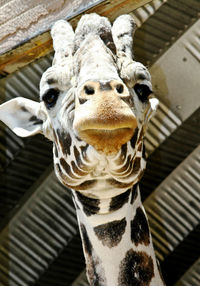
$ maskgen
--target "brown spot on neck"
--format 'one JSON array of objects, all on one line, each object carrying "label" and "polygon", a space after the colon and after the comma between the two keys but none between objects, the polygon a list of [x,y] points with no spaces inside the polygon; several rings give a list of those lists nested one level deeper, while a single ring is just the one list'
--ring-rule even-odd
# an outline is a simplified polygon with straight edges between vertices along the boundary
[{"label": "brown spot on neck", "polygon": [[109,211],[115,211],[121,208],[122,206],[123,208],[123,205],[127,203],[130,195],[131,190],[130,189],[117,196],[113,197],[110,203]]},{"label": "brown spot on neck", "polygon": [[111,222],[97,226],[94,229],[94,231],[99,240],[101,241],[103,245],[108,247],[110,248],[118,245],[120,242],[125,232],[126,226],[127,225],[126,218],[121,219],[123,220],[115,220]]},{"label": "brown spot on neck", "polygon": [[153,259],[147,254],[143,251],[135,251],[132,249],[130,249],[122,260],[120,264],[120,270],[118,278],[118,286],[128,286],[132,285],[143,286],[149,286],[153,277],[154,277],[154,270]]},{"label": "brown spot on neck", "polygon": [[78,199],[79,203],[81,203],[81,204],[83,208],[83,210],[87,216],[93,215],[98,213],[100,209],[99,207],[100,201],[98,199],[90,198],[86,196],[80,192],[76,192],[76,195]]},{"label": "brown spot on neck", "polygon": [[144,212],[141,207],[138,207],[136,211],[135,216],[131,222],[131,239],[133,243],[137,246],[140,244],[145,244],[143,245],[148,246],[150,243],[150,235],[149,228],[146,216],[145,216]]}]

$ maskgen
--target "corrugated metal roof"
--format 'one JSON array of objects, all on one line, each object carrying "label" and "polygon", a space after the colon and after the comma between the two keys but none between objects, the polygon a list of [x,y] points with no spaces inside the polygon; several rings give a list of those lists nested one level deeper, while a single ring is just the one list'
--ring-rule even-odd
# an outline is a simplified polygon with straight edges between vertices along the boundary
[{"label": "corrugated metal roof", "polygon": [[82,251],[82,245],[79,233],[68,243],[68,245],[67,246],[61,254],[49,268],[45,274],[39,280],[35,285],[38,286],[47,286],[45,285],[52,286],[58,286],[71,285],[71,284],[77,277],[84,268],[85,266],[85,262]]},{"label": "corrugated metal roof", "polygon": [[176,286],[188,286],[192,285],[195,286],[199,286],[200,276],[200,257],[181,278],[175,285]]},{"label": "corrugated metal roof", "polygon": [[200,180],[199,176],[200,164],[200,147],[198,147],[167,177],[149,197],[145,200],[144,204],[150,223],[154,240],[154,245],[159,259],[163,261],[170,251],[173,251],[178,244],[182,241],[195,226],[199,224],[200,218],[199,210],[200,200]]},{"label": "corrugated metal roof", "polygon": [[[167,256],[161,266],[162,268],[164,277],[167,285],[174,285],[178,279],[184,275],[188,270],[200,256],[200,245],[199,241],[200,233],[200,224],[198,224],[186,237],[175,249],[169,256]],[[168,270],[170,264],[171,270],[171,275],[168,275]],[[190,277],[190,281],[192,282],[192,277]]]},{"label": "corrugated metal roof", "polygon": [[192,151],[198,147],[200,140],[199,126],[200,122],[200,107],[172,133],[160,146],[155,149],[153,153],[149,157],[147,163],[147,168],[143,178],[140,184],[143,199],[147,198],[159,185],[176,167],[192,153]]},{"label": "corrugated metal roof", "polygon": [[[7,147],[1,150],[3,159],[2,161],[2,169],[0,176],[0,213],[1,223],[5,223],[3,220],[8,213],[19,203],[20,199],[24,196],[27,191],[35,182],[52,162],[52,144],[46,140],[43,140],[42,136],[37,136],[23,140],[23,144],[16,144],[15,146],[15,141],[10,139],[7,140],[8,137],[5,137],[7,142],[3,145]],[[8,150],[10,156],[6,158]],[[10,130],[8,134],[12,134]],[[15,134],[14,139],[17,138]]]},{"label": "corrugated metal roof", "polygon": [[85,271],[84,270],[74,282],[71,286],[87,286],[89,285],[87,280]]},{"label": "corrugated metal roof", "polygon": [[[186,1],[188,0],[167,0],[153,15],[153,17],[150,17],[147,22],[144,23],[141,28],[137,30],[134,37],[135,39],[135,53],[136,59],[148,65],[152,65],[177,39],[179,37],[199,18],[200,8],[198,1],[194,0]],[[133,13],[143,22],[144,15],[149,14],[148,9],[144,8],[141,13],[137,12],[137,11]]]},{"label": "corrugated metal roof", "polygon": [[[36,184],[29,192],[20,204],[16,213],[9,222],[9,224],[5,227],[1,233],[0,256],[0,272],[2,272],[3,281],[7,281],[6,286],[9,280],[10,285],[31,285],[37,281],[43,272],[47,269],[49,265],[59,254],[77,232],[77,224],[75,210],[71,198],[71,192],[61,185],[56,178],[51,167],[47,173]],[[9,272],[4,272],[7,267],[9,263]],[[32,196],[29,195],[32,191]]]}]

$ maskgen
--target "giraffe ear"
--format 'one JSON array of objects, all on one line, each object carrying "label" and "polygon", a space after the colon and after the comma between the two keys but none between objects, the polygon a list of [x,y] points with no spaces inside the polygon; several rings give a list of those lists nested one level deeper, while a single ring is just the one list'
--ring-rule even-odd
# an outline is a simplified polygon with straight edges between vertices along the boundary
[{"label": "giraffe ear", "polygon": [[38,116],[40,109],[40,103],[27,99],[25,98],[19,97],[14,99],[13,99],[1,105],[0,106],[0,120],[4,122],[15,134],[21,137],[26,137],[34,135],[38,133],[42,133],[43,119],[38,117]]}]

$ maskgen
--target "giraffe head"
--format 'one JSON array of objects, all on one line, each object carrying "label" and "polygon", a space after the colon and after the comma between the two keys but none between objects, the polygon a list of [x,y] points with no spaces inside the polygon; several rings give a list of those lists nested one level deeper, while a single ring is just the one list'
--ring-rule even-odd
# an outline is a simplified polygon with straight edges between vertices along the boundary
[{"label": "giraffe head", "polygon": [[132,138],[136,130],[144,130],[150,117],[156,109],[158,102],[153,96],[152,92],[151,77],[146,67],[132,59],[133,33],[135,29],[135,24],[131,16],[123,15],[117,18],[112,26],[106,17],[101,17],[96,14],[83,15],[75,31],[75,33],[68,22],[62,20],[55,23],[51,31],[55,53],[52,65],[43,75],[40,84],[40,103],[19,97],[4,103],[0,108],[0,119],[6,123],[17,135],[24,137],[41,133],[54,142],[54,151],[64,158],[71,153],[71,143],[74,142],[74,147],[78,144],[82,146],[91,146],[98,152],[106,155],[118,153],[122,146]]}]

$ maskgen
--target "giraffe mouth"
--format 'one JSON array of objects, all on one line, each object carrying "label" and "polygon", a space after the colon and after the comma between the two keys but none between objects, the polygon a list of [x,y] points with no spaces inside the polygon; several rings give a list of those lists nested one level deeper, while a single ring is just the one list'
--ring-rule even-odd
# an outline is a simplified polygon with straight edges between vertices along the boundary
[{"label": "giraffe mouth", "polygon": [[87,143],[93,146],[97,151],[102,152],[106,154],[110,154],[115,153],[119,151],[122,145],[129,141],[132,137],[134,133],[135,128],[124,127],[123,128],[109,129],[87,129],[80,131],[79,130],[79,135],[83,141],[84,140]]}]

